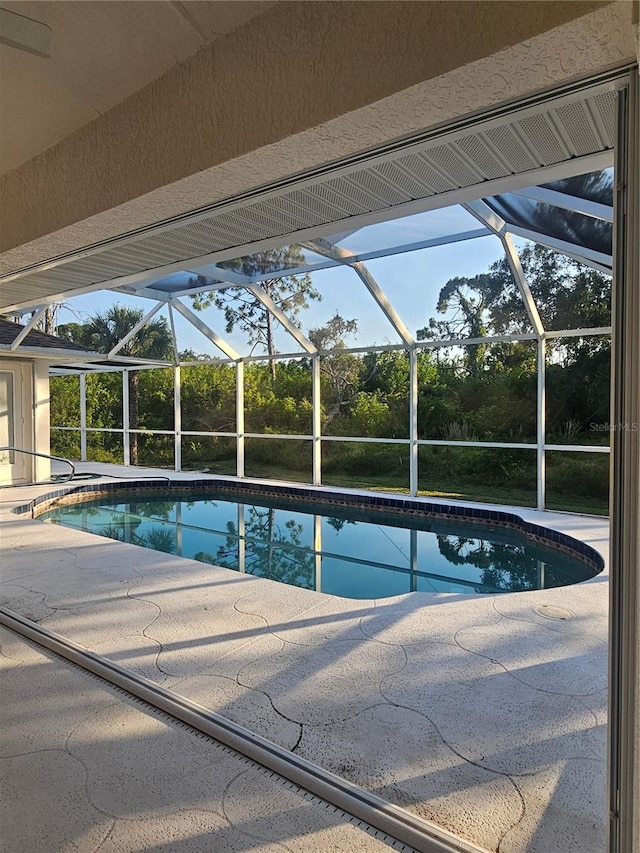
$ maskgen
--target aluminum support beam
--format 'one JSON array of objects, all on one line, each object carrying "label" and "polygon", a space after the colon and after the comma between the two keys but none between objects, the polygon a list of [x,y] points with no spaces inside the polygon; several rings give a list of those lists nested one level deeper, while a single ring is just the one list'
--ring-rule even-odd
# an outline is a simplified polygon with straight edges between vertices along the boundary
[{"label": "aluminum support beam", "polygon": [[608,853],[625,853],[640,849],[640,250],[638,238],[640,231],[640,96],[637,68],[630,72],[628,85],[618,91],[618,129],[616,149],[616,214],[614,226],[615,265],[612,312],[612,399],[611,420],[613,424],[611,465],[609,703],[608,752],[608,798],[609,816]]},{"label": "aluminum support beam", "polygon": [[541,337],[544,333],[544,329],[538,309],[525,276],[517,251],[509,234],[502,234],[500,237],[508,263],[524,304],[528,317],[537,336]]},{"label": "aluminum support beam", "polygon": [[387,319],[398,334],[405,345],[412,346],[415,342],[413,337],[368,269],[362,262],[357,261],[352,253],[319,238],[319,239],[306,242],[302,245],[317,253],[337,260],[354,270],[385,315]]},{"label": "aluminum support beam", "polygon": [[82,372],[79,377],[80,414],[80,458],[82,462],[87,462],[87,408],[86,385],[86,373]]},{"label": "aluminum support beam", "polygon": [[170,325],[174,355],[174,364],[178,365],[180,360],[179,351],[176,332],[175,325],[175,319],[174,315],[173,306],[169,303],[168,309]]},{"label": "aluminum support beam", "polygon": [[143,316],[139,322],[135,324],[131,330],[111,349],[107,355],[107,359],[111,359],[153,318],[163,306],[163,302],[158,302],[154,307]]},{"label": "aluminum support beam", "polygon": [[537,490],[537,509],[541,511],[545,510],[546,494],[546,454],[545,450],[546,430],[546,340],[542,336],[537,343],[537,402],[536,406],[537,412],[536,426],[537,432],[537,444],[536,453],[537,463],[536,468]]},{"label": "aluminum support beam", "polygon": [[129,430],[130,418],[129,393],[129,372],[125,369],[122,373],[122,407],[123,429],[123,462],[125,466],[131,466],[130,445],[130,434]]},{"label": "aluminum support beam", "polygon": [[9,347],[11,351],[15,351],[47,310],[47,306],[41,306],[34,314],[22,330],[18,334]]},{"label": "aluminum support beam", "polygon": [[181,369],[178,364],[173,368],[174,374],[174,467],[176,472],[181,472],[181,450],[182,430],[181,407]]},{"label": "aluminum support beam", "polygon": [[173,298],[169,304],[171,305],[200,332],[223,352],[225,356],[235,361],[240,358],[239,354],[223,339],[215,332],[206,325],[198,316],[179,300]]},{"label": "aluminum support beam", "polygon": [[316,348],[313,344],[287,316],[284,312],[263,289],[256,285],[247,285],[246,289],[257,298],[260,302],[278,321],[303,349],[308,355],[317,352]]},{"label": "aluminum support beam", "polygon": [[245,475],[244,455],[245,429],[244,406],[244,362],[240,359],[236,364],[236,433],[237,455],[237,476],[242,479]]},{"label": "aluminum support beam", "polygon": [[600,203],[587,199],[574,196],[542,186],[538,186],[514,191],[512,194],[563,209],[572,212],[576,212],[589,217],[610,222],[613,222],[613,206]]},{"label": "aluminum support beam", "polygon": [[319,355],[316,353],[312,358],[312,475],[312,481],[313,485],[317,486],[321,485],[322,479],[322,452],[321,429],[321,384],[320,361]]},{"label": "aluminum support beam", "polygon": [[411,496],[416,496],[418,492],[419,482],[418,476],[419,472],[418,468],[419,464],[418,451],[418,366],[417,351],[412,348],[409,352],[409,431],[410,446],[409,448],[410,454],[410,492]]}]

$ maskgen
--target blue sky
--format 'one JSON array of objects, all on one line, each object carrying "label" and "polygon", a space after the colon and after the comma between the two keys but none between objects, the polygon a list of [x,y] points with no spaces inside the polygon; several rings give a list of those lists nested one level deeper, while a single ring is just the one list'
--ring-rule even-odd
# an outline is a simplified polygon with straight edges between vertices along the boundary
[{"label": "blue sky", "polygon": [[[451,278],[457,276],[472,276],[486,271],[490,264],[502,256],[501,244],[496,237],[488,236],[460,242],[367,261],[367,266],[413,335],[436,314],[436,305],[440,288]],[[322,295],[321,301],[313,302],[299,317],[304,332],[324,324],[337,312],[346,319],[357,319],[359,332],[350,342],[352,346],[363,346],[399,343],[397,335],[354,271],[344,266],[313,272],[311,276],[314,286]],[[116,304],[140,308],[146,312],[153,306],[152,300],[106,291],[100,291],[68,300],[59,315],[59,323],[76,321],[82,322]],[[180,350],[188,349],[214,356],[220,355],[220,351],[179,315],[176,319],[176,332]],[[248,343],[245,335],[236,329],[233,333],[225,333],[223,315],[215,309],[208,309],[199,316],[242,354],[248,354]],[[366,251],[375,247],[370,228],[354,234],[344,244],[350,243],[354,251]],[[279,329],[275,343],[280,352],[296,352],[300,348],[287,333]],[[410,236],[405,229],[403,239],[425,239],[424,230]],[[444,223],[448,228],[455,224],[451,222]],[[165,308],[160,314],[167,316]]]}]

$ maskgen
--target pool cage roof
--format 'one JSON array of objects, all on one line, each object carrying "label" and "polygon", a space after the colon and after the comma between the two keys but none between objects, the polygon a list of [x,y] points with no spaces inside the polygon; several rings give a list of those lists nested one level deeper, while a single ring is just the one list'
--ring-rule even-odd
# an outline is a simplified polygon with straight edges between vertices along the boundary
[{"label": "pool cage roof", "polygon": [[[110,350],[107,359],[69,360],[69,371],[109,368],[134,333],[162,311],[166,313],[173,336],[175,358],[168,364],[181,362],[176,329],[193,326],[214,352],[211,358],[235,361],[256,356],[249,342],[244,347],[226,336],[224,310],[194,311],[194,297],[230,289],[257,302],[270,313],[280,331],[279,358],[314,354],[317,350],[307,333],[277,304],[265,282],[309,274],[314,282],[328,280],[326,271],[341,270],[340,284],[326,303],[333,305],[345,288],[359,288],[358,311],[371,304],[386,322],[385,348],[442,345],[415,340],[416,310],[422,297],[419,285],[403,300],[397,301],[399,284],[381,263],[391,256],[418,257],[428,279],[428,251],[489,237],[499,241],[528,318],[531,338],[547,335],[520,262],[519,249],[528,241],[544,246],[588,267],[610,275],[612,268],[614,83],[608,81],[478,123],[388,148],[196,213],[127,237],[0,278],[0,312],[16,316],[33,313],[27,328],[33,327],[50,303],[100,290],[149,299],[139,324]],[[20,340],[11,353],[20,355]]]}]

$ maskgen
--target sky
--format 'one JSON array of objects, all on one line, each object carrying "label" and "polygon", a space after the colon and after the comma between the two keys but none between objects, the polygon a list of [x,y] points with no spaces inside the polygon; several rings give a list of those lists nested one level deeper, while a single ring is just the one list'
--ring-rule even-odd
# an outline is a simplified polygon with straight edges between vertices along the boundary
[{"label": "sky", "polygon": [[[438,313],[436,308],[441,288],[453,277],[470,277],[487,272],[491,264],[503,257],[502,244],[495,235],[487,235],[444,245],[366,260],[366,267],[413,336],[428,323],[430,318],[448,319]],[[357,333],[346,342],[348,346],[363,347],[401,343],[400,338],[355,271],[343,265],[311,272],[312,285],[322,297],[299,312],[298,321],[303,333],[324,325],[337,313],[346,320],[357,320]],[[334,235],[326,240],[355,255],[376,252],[427,240],[437,240],[441,237],[477,231],[481,226],[477,219],[459,204],[397,218]],[[58,323],[83,322],[117,304],[140,309],[145,313],[156,303],[152,300],[108,291],[100,291],[68,300],[59,312]],[[174,312],[174,318],[178,349],[219,358],[222,352],[181,316]],[[213,307],[199,313],[201,319],[241,355],[252,354],[247,334],[237,327],[230,332],[226,332],[223,312]],[[611,192],[612,170],[606,170],[594,190],[582,186],[580,177],[569,179],[567,191],[585,193],[608,203]],[[195,272],[216,276],[211,266],[196,268],[186,261],[184,271],[154,280],[183,286]],[[276,348],[281,353],[302,352],[300,345],[278,323],[275,335]],[[326,262],[324,258],[305,248],[304,256],[311,263]],[[529,241],[515,237],[514,242],[519,249]],[[158,315],[170,319],[166,305]],[[554,208],[561,219],[566,215],[560,208]],[[191,308],[191,299],[183,297],[185,304]],[[561,181],[554,189],[564,191]]]},{"label": "sky", "polygon": [[[491,235],[460,242],[366,261],[367,267],[412,334],[427,323],[430,317],[437,315],[436,306],[440,289],[451,278],[457,276],[472,276],[487,271],[491,263],[502,257],[502,248],[499,240]],[[357,333],[347,344],[351,346],[370,346],[400,343],[399,337],[354,271],[344,266],[311,272],[312,283],[321,295],[321,300],[310,302],[309,308],[301,312],[299,318],[303,332],[323,325],[337,313],[347,320],[355,319],[359,325]],[[67,300],[58,317],[58,323],[84,322],[115,304],[149,310],[155,303],[151,300],[108,291],[100,291]],[[404,230],[400,237],[400,227],[395,223],[384,223],[392,226],[391,234],[379,226],[370,227],[352,234],[341,243],[355,253],[383,248],[396,242],[414,241],[438,235],[433,227],[425,234],[425,229]],[[179,350],[191,349],[195,352],[217,357],[221,352],[183,318],[174,312]],[[227,334],[223,314],[213,307],[200,313],[200,317],[244,356],[250,351],[247,336],[237,329]],[[276,347],[280,353],[298,352],[301,348],[288,333],[281,328],[276,332]],[[441,223],[440,232],[477,227],[478,223],[463,223],[459,218]],[[158,316],[169,317],[165,307]],[[184,302],[191,307],[190,299],[184,298]]]}]

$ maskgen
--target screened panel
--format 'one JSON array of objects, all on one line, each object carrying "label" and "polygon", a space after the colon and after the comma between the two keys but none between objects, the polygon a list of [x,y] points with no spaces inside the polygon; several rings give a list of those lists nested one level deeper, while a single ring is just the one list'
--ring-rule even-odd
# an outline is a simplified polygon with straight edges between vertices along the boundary
[{"label": "screened panel", "polygon": [[131,429],[166,430],[174,430],[174,373],[173,368],[156,368],[147,370],[131,371],[129,375],[129,425]]},{"label": "screened panel", "polygon": [[78,375],[50,376],[49,392],[50,396],[50,421],[52,426],[80,427],[80,379]]},{"label": "screened panel", "polygon": [[518,252],[524,274],[530,289],[544,328],[549,331],[561,331],[567,329],[585,329],[607,327],[611,324],[611,303],[612,281],[610,274],[597,271],[559,253],[528,241],[518,240]]},{"label": "screened panel", "polygon": [[603,204],[613,207],[613,167],[600,171],[561,179],[540,185],[546,188],[578,198]]},{"label": "screened panel", "polygon": [[347,487],[357,489],[375,489],[409,492],[409,445],[360,442],[343,442],[339,441],[322,441],[322,484]]},{"label": "screened panel", "polygon": [[221,261],[214,265],[203,267],[198,271],[214,278],[219,274],[219,270],[232,272],[243,276],[254,281],[259,281],[268,278],[274,278],[289,274],[295,274],[291,271],[310,270],[327,264],[325,257],[295,243],[278,249],[267,250],[230,260]]},{"label": "screened panel", "polygon": [[603,515],[607,515],[609,510],[609,481],[610,458],[608,453],[557,451],[546,451],[546,505],[547,509]]},{"label": "screened panel", "polygon": [[113,427],[122,429],[122,374],[117,372],[87,374],[86,379],[86,397],[87,407],[86,414],[88,427],[105,428]]},{"label": "screened panel", "polygon": [[507,193],[485,199],[486,203],[508,224],[516,226],[575,245],[577,252],[581,248],[597,252],[609,257],[612,255],[612,223],[563,208],[510,193]]},{"label": "screened panel", "polygon": [[478,501],[510,505],[535,506],[537,498],[536,481],[536,450],[517,449],[432,446],[419,446],[419,494],[465,501]]},{"label": "screened panel", "polygon": [[253,362],[246,364],[244,373],[245,433],[297,435],[312,435],[312,378],[311,363],[307,360],[300,361],[294,359],[269,362]]},{"label": "screened panel", "polygon": [[331,337],[331,325],[336,317],[345,321],[356,321],[356,331],[345,335],[341,341],[334,340],[320,348],[332,349],[336,344],[348,347],[362,347],[389,344],[401,344],[401,339],[357,273],[347,266],[340,266],[335,268],[319,271],[312,274],[313,285],[320,298],[299,315],[303,331],[308,332],[314,341],[314,332],[319,332],[326,337],[327,332]]},{"label": "screened panel", "polygon": [[87,432],[87,461],[122,465],[124,463],[123,444],[123,435],[118,433],[94,432]]},{"label": "screened panel", "polygon": [[73,460],[79,460],[81,453],[81,446],[80,431],[70,430],[63,430],[52,427],[50,431],[50,453],[55,456],[66,458]]},{"label": "screened panel", "polygon": [[552,339],[547,343],[546,396],[546,440],[547,444],[588,445],[610,446],[610,406],[611,340],[609,335],[588,337],[571,337]]},{"label": "screened panel", "polygon": [[173,435],[138,434],[130,436],[130,449],[131,463],[135,465],[157,468],[166,468],[173,469],[175,465],[175,444]]},{"label": "screened panel", "polygon": [[235,476],[237,472],[237,450],[235,437],[219,436],[192,436],[183,434],[181,440],[182,470],[187,471],[197,471],[215,474]]},{"label": "screened panel", "polygon": [[262,438],[246,438],[244,442],[245,448],[245,476],[250,477],[287,480],[295,482],[312,483],[312,440]]},{"label": "screened panel", "polygon": [[367,261],[366,265],[413,336],[420,340],[468,338],[510,332],[527,333],[533,331],[499,241],[494,237],[483,237],[454,245],[437,246],[412,252],[398,258],[394,256]]},{"label": "screened panel", "polygon": [[383,351],[362,354],[340,353],[322,356],[320,360],[321,388],[321,422],[323,435],[380,438],[409,438],[409,355],[404,351]]},{"label": "screened panel", "polygon": [[181,368],[181,414],[183,431],[208,432],[236,432],[236,369],[234,364],[219,363],[188,366]]},{"label": "screened panel", "polygon": [[355,255],[366,254],[426,241],[450,238],[454,242],[455,237],[466,232],[477,231],[480,227],[478,221],[462,207],[458,205],[432,211],[428,211],[367,226],[345,235],[327,238],[329,242],[333,242]]},{"label": "screened panel", "polygon": [[419,365],[418,404],[418,434],[420,439],[463,441],[495,441],[521,443],[536,442],[537,382],[537,346],[535,342],[518,341],[493,344],[469,345],[422,353]]}]

